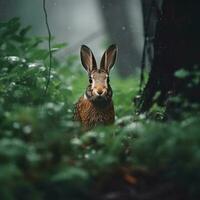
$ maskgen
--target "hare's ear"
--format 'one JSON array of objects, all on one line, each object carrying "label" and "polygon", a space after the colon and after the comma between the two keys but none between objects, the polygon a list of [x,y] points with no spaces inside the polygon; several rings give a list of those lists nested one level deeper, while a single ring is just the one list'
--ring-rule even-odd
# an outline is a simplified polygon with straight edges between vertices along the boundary
[{"label": "hare's ear", "polygon": [[81,48],[80,52],[81,60],[83,67],[85,68],[88,73],[95,69],[97,69],[97,66],[96,61],[92,52],[89,47],[85,46],[87,45],[82,45]]},{"label": "hare's ear", "polygon": [[116,60],[117,54],[117,50],[118,52],[117,46],[114,44],[110,46],[104,53],[101,60],[100,67],[100,68],[105,70],[109,73],[110,70],[113,66]]}]

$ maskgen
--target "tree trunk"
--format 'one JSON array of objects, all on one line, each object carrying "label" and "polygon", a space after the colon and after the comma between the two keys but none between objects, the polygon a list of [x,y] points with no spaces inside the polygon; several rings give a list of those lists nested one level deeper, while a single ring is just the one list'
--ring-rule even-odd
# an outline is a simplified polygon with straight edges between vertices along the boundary
[{"label": "tree trunk", "polygon": [[119,48],[118,63],[118,68],[119,74],[123,77],[125,77],[129,75],[135,71],[137,65],[138,67],[140,63],[140,58],[141,56],[134,44],[133,35],[130,25],[130,19],[128,11],[128,7],[130,2],[127,0],[99,0],[101,10],[103,19],[104,19],[105,27],[108,33],[109,38],[112,42],[117,44]]},{"label": "tree trunk", "polygon": [[199,101],[198,88],[193,88],[193,91],[186,90],[188,82],[181,81],[174,76],[175,71],[182,68],[186,69],[188,71],[192,71],[194,66],[195,65],[200,66],[200,28],[199,24],[200,14],[200,2],[197,0],[164,0],[162,7],[162,15],[157,24],[157,26],[154,41],[154,57],[151,70],[148,81],[143,92],[142,100],[140,106],[141,113],[142,112],[148,111],[151,107],[156,94],[159,90],[160,94],[156,100],[156,102],[162,105],[168,97],[168,93],[171,91],[176,94],[185,93],[184,95],[187,96],[190,101]]}]

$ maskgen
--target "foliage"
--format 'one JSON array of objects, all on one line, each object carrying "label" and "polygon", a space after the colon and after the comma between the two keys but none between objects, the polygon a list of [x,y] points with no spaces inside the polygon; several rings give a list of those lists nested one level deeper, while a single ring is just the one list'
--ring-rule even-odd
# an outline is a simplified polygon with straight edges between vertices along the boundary
[{"label": "foliage", "polygon": [[[6,23],[0,23],[0,123],[0,199],[89,199],[93,189],[96,184],[123,166],[132,166],[154,172],[162,170],[169,180],[180,184],[187,188],[192,198],[197,197],[199,176],[198,169],[200,162],[200,153],[199,149],[200,141],[198,132],[200,123],[197,115],[191,116],[179,122],[168,122],[164,123],[150,120],[142,115],[138,116],[134,115],[132,99],[137,90],[137,79],[120,80],[116,74],[112,74],[111,82],[114,92],[114,99],[116,110],[116,124],[106,127],[98,127],[84,133],[79,124],[74,122],[72,118],[73,110],[73,104],[83,92],[87,83],[87,76],[83,73],[76,57],[69,57],[61,63],[54,58],[51,81],[48,94],[44,95],[47,71],[47,50],[40,47],[47,39],[43,37],[28,37],[27,33],[30,27],[20,28],[19,19],[15,18]],[[55,45],[56,49],[64,45]]]},{"label": "foliage", "polygon": [[179,86],[179,93],[176,95],[172,95],[170,98],[168,103],[172,110],[170,112],[175,116],[178,118],[182,118],[182,117],[186,118],[190,113],[199,113],[200,109],[200,105],[199,102],[200,100],[199,95],[200,75],[200,67],[198,66],[194,66],[192,70],[180,69],[176,71],[174,75],[178,79],[177,83]]}]

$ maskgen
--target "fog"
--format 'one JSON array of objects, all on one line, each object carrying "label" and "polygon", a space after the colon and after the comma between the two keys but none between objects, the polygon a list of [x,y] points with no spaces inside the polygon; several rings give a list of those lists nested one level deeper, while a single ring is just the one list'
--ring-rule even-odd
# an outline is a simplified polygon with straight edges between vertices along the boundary
[{"label": "fog", "polygon": [[[79,54],[79,49],[81,44],[86,44],[92,49],[98,60],[99,60],[103,52],[108,45],[115,42],[119,47],[119,53],[118,64],[120,67],[122,75],[125,75],[136,72],[140,65],[144,39],[143,28],[142,6],[140,0],[124,0],[123,3],[118,0],[47,0],[46,3],[50,28],[52,33],[55,37],[56,42],[65,42],[68,44],[68,48],[63,52],[60,58],[66,57],[72,54]],[[23,25],[32,25],[31,35],[39,35],[43,36],[47,34],[44,18],[44,14],[42,6],[42,0],[0,0],[0,18],[1,22],[16,16],[20,18]]]}]

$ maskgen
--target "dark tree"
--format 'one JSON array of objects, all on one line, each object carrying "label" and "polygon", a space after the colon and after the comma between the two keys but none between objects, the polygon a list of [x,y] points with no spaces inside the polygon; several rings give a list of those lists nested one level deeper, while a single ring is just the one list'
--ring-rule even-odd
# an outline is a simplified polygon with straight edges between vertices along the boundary
[{"label": "dark tree", "polygon": [[141,78],[140,87],[141,87],[144,81],[144,68],[147,67],[151,66],[152,61],[153,57],[153,38],[155,34],[156,25],[158,17],[158,16],[160,13],[160,4],[163,2],[160,0],[143,0],[141,1],[142,3],[143,18],[144,36],[144,41],[143,52],[141,62]]},{"label": "dark tree", "polygon": [[162,0],[143,0],[140,2],[142,2],[143,20],[144,27],[145,31],[145,35],[149,37],[153,37],[155,33],[155,28],[157,20],[157,16],[158,16],[160,12],[160,8],[162,3]]},{"label": "dark tree", "polygon": [[174,76],[175,71],[183,68],[188,71],[193,71],[195,64],[199,69],[200,63],[200,20],[200,2],[197,0],[164,0],[162,6],[162,15],[158,21],[154,41],[154,57],[148,81],[144,89],[141,102],[140,107],[141,112],[148,111],[151,107],[155,98],[155,95],[159,90],[160,94],[155,101],[161,105],[163,105],[169,94],[169,93],[178,94],[182,93],[187,97],[189,101],[199,101],[199,90],[197,86],[191,89],[188,89],[187,85],[190,80],[182,81]]},{"label": "dark tree", "polygon": [[118,62],[119,68],[118,66],[120,76],[125,76],[129,75],[133,72],[135,71],[135,66],[139,66],[140,60],[140,53],[139,53],[134,45],[133,36],[130,25],[130,19],[128,11],[128,7],[130,2],[127,0],[99,0],[99,2],[106,29],[108,33],[109,37],[112,42],[117,43],[118,46],[120,50]]}]

